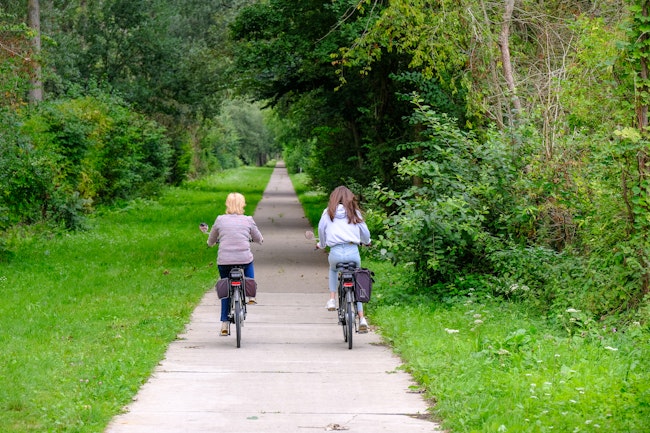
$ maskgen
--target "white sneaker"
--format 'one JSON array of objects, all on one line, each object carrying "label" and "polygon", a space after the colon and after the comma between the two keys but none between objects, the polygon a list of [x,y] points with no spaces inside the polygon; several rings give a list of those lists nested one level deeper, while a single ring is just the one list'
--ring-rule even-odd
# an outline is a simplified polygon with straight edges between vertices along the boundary
[{"label": "white sneaker", "polygon": [[360,317],[359,328],[358,332],[361,333],[367,333],[368,331],[368,324],[366,319],[364,318],[366,317],[362,317],[361,319]]},{"label": "white sneaker", "polygon": [[326,308],[329,310],[327,311],[332,311],[336,310],[336,304],[334,299],[329,299],[327,303]]}]

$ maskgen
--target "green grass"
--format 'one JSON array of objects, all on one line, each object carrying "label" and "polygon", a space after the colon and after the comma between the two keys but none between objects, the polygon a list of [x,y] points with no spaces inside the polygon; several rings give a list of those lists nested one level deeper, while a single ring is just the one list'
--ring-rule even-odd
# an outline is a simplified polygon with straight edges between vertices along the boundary
[{"label": "green grass", "polygon": [[[432,414],[449,432],[536,432],[612,432],[641,433],[650,431],[650,334],[637,323],[615,332],[593,324],[587,327],[578,312],[566,312],[564,317],[552,322],[565,324],[565,329],[552,325],[524,303],[514,303],[488,298],[460,298],[443,304],[414,290],[409,284],[410,278],[407,269],[365,258],[362,262],[376,273],[372,299],[366,308],[371,324],[379,326],[382,335],[404,362],[403,368],[412,373],[432,407]],[[308,179],[293,176],[293,181],[307,215],[317,215],[316,222],[327,202],[312,198],[324,196],[308,192]]]},{"label": "green grass", "polygon": [[170,189],[156,202],[133,202],[128,208],[105,213],[91,221],[91,231],[63,235],[47,240],[34,235],[12,243],[14,251],[9,261],[0,263],[0,318],[0,432],[98,432],[128,403],[162,357],[167,346],[181,331],[204,293],[211,288],[216,277],[216,249],[207,249],[204,235],[197,228],[202,220],[211,224],[218,213],[223,213],[226,194],[235,190],[247,196],[247,213],[252,214],[271,174],[273,168],[239,168],[178,188]]},{"label": "green grass", "polygon": [[317,226],[324,209],[327,207],[329,196],[329,192],[313,191],[309,184],[309,179],[307,175],[303,173],[299,174],[291,174],[290,176],[295,190],[303,207],[306,217],[314,229],[317,229]]},{"label": "green grass", "polygon": [[[423,387],[428,398],[435,402],[434,413],[452,432],[490,432],[503,431],[526,432],[575,432],[579,431],[646,432],[650,427],[650,374],[647,364],[650,348],[648,337],[639,327],[629,329],[627,333],[603,332],[599,335],[570,337],[546,324],[544,320],[529,313],[524,305],[485,299],[442,305],[413,297],[412,302],[401,305],[380,304],[371,310],[372,321],[380,327],[384,336],[406,362],[406,367]],[[382,278],[374,295],[378,298],[398,286]]]}]

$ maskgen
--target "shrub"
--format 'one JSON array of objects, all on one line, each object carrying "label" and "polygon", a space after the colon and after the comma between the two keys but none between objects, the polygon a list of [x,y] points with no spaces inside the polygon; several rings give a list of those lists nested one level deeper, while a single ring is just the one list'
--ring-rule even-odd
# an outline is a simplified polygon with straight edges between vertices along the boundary
[{"label": "shrub", "polygon": [[493,236],[488,229],[495,225],[494,221],[501,217],[498,210],[506,207],[505,203],[510,201],[508,185],[516,175],[505,145],[494,137],[481,144],[470,134],[459,129],[454,120],[434,112],[416,100],[417,107],[413,121],[426,127],[425,140],[407,144],[405,148],[412,149],[414,157],[404,158],[397,164],[398,174],[407,179],[415,179],[414,185],[403,191],[394,191],[380,185],[375,185],[373,194],[370,198],[377,208],[385,209],[384,228],[377,244],[384,256],[395,262],[399,261],[411,265],[419,285],[427,286],[454,281],[459,273],[481,270],[484,266],[483,253],[485,239]]},{"label": "shrub", "polygon": [[0,121],[4,127],[0,130],[0,207],[3,211],[0,220],[0,231],[19,223],[31,224],[40,221],[54,222],[70,229],[83,227],[85,214],[96,204],[111,204],[120,200],[155,194],[166,182],[170,171],[171,149],[161,127],[138,114],[116,97],[100,95],[45,102],[17,112],[0,111]]},{"label": "shrub", "polygon": [[162,127],[138,114],[117,98],[103,95],[42,103],[26,115],[24,132],[30,136],[36,147],[49,152],[56,171],[56,182],[70,196],[77,195],[88,202],[109,204],[121,199],[128,199],[157,191],[166,181],[170,171],[171,149]]}]

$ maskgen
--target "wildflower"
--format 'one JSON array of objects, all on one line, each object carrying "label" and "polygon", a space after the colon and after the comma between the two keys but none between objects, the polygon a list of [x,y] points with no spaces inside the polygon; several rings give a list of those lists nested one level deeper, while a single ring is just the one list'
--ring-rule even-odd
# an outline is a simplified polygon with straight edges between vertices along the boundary
[{"label": "wildflower", "polygon": [[592,423],[594,421],[590,420],[586,420],[585,423],[586,424],[588,425]]},{"label": "wildflower", "polygon": [[481,314],[477,314],[479,313],[473,315],[475,316],[472,316],[476,319],[480,319],[482,317]]},{"label": "wildflower", "polygon": [[474,324],[482,324],[483,322],[482,320],[478,319],[477,318],[474,322]]},{"label": "wildflower", "polygon": [[445,330],[448,334],[452,334],[459,333],[459,330],[445,328]]},{"label": "wildflower", "polygon": [[610,346],[606,346],[605,349],[607,350],[614,351],[618,351],[618,349]]},{"label": "wildflower", "polygon": [[568,308],[566,311],[566,312],[571,313],[577,313],[581,311],[573,308]]},{"label": "wildflower", "polygon": [[502,348],[500,349],[499,349],[497,353],[500,355],[508,355],[511,353],[507,350]]}]

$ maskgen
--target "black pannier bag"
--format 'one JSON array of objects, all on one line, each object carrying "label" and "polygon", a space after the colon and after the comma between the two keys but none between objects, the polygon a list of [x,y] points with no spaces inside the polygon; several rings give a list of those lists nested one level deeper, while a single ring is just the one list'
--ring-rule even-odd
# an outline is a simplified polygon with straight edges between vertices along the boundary
[{"label": "black pannier bag", "polygon": [[227,278],[222,278],[217,281],[217,282],[215,286],[215,290],[216,290],[219,299],[227,298],[229,295],[229,279]]},{"label": "black pannier bag", "polygon": [[355,294],[356,300],[360,302],[365,303],[369,302],[371,294],[374,272],[373,272],[366,268],[359,268],[354,271],[355,283]]},{"label": "black pannier bag", "polygon": [[248,297],[256,297],[257,285],[256,281],[252,278],[245,278],[245,296]]}]

